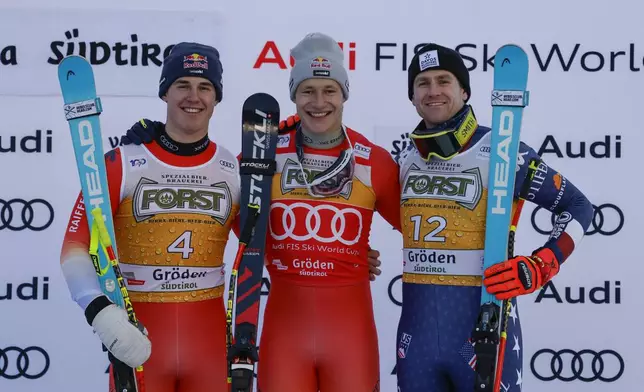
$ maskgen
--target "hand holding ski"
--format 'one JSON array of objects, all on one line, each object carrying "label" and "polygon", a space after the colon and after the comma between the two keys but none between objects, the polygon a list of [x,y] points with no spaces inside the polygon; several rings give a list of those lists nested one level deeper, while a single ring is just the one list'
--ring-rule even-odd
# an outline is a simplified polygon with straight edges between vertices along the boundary
[{"label": "hand holding ski", "polygon": [[559,272],[559,264],[551,249],[543,248],[531,256],[520,256],[512,258],[504,262],[493,265],[484,271],[484,278],[483,283],[487,288],[488,292],[495,295],[497,299],[504,300],[531,293],[538,290],[554,276]]},{"label": "hand holding ski", "polygon": [[[496,52],[494,71],[494,88],[492,94],[493,115],[492,121],[490,163],[486,217],[486,226],[483,269],[485,270],[508,259],[510,233],[513,229],[512,220],[512,208],[514,200],[515,181],[523,110],[528,104],[529,93],[526,91],[529,65],[527,55],[523,49],[515,45],[504,45]],[[481,309],[472,335],[477,360],[474,390],[478,392],[498,391],[503,360],[497,352],[500,343],[506,344],[501,330],[503,325],[503,312],[507,312],[507,303],[503,303],[488,292],[487,287],[483,283],[481,294]]]}]

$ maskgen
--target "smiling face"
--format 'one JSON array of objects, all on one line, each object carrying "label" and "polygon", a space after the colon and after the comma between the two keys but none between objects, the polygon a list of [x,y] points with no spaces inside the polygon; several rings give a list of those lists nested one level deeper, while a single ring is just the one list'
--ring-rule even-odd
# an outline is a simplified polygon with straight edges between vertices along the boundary
[{"label": "smiling face", "polygon": [[417,112],[424,120],[427,127],[431,128],[448,120],[454,116],[463,106],[467,98],[467,94],[456,78],[451,72],[443,70],[431,70],[420,73],[416,76],[413,86],[413,94],[412,103],[416,108]]},{"label": "smiling face", "polygon": [[301,120],[302,126],[308,131],[312,133],[321,133],[341,129],[343,106],[344,101],[343,92],[339,84],[335,80],[311,78],[303,81],[298,87],[295,94],[295,98],[296,110]]},{"label": "smiling face", "polygon": [[172,84],[163,98],[167,105],[167,127],[180,135],[181,140],[176,140],[180,142],[187,142],[196,141],[207,135],[208,125],[217,103],[215,87],[211,82],[204,78],[198,77],[181,77]]}]

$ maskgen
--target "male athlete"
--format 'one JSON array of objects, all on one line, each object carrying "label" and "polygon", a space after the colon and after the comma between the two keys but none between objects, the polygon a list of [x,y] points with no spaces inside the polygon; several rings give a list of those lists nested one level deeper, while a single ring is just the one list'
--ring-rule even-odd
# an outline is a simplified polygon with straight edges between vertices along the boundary
[{"label": "male athlete", "polygon": [[344,64],[344,55],[337,42],[322,33],[313,33],[305,36],[291,51],[295,64],[290,73],[289,92],[301,120],[296,128],[281,132],[277,152],[277,174],[274,178],[271,196],[270,229],[266,244],[268,268],[272,283],[264,315],[257,385],[262,392],[294,392],[341,391],[372,392],[379,391],[379,351],[367,265],[368,242],[374,213],[378,212],[389,224],[400,230],[398,172],[396,164],[385,149],[375,145],[358,132],[343,124],[344,103],[349,99],[349,79]]},{"label": "male athlete", "polygon": [[[271,288],[264,316],[258,372],[259,389],[264,392],[373,391],[379,391],[379,355],[369,281],[371,265],[368,242],[373,213],[377,211],[393,226],[400,229],[398,171],[395,163],[384,149],[373,145],[363,136],[342,124],[343,106],[349,95],[348,75],[343,65],[343,55],[337,43],[329,37],[321,34],[310,34],[292,50],[297,63],[291,73],[290,93],[302,118],[301,128],[283,132],[277,147],[277,173],[273,179],[271,207],[266,247],[267,268],[271,277]],[[126,136],[138,144],[154,134],[155,122],[143,121],[150,126],[134,125]]]},{"label": "male athlete", "polygon": [[[144,364],[145,385],[148,392],[200,392],[227,391],[226,333],[225,312],[222,297],[224,286],[223,256],[232,223],[239,210],[239,179],[236,156],[208,138],[209,123],[215,107],[222,99],[222,65],[216,48],[194,43],[179,43],[164,61],[158,96],[167,103],[167,123],[159,128],[148,145],[125,145],[108,152],[105,159],[119,260],[136,315],[149,332],[147,336],[129,322],[125,311],[111,302],[100,290],[88,250],[90,239],[83,201],[80,194],[70,218],[61,253],[62,270],[73,299],[83,310],[87,320],[103,343],[117,359],[132,367]],[[110,391],[115,387],[110,377]]]},{"label": "male athlete", "polygon": [[[592,204],[568,179],[542,161],[535,151],[523,142],[519,148],[519,166],[516,175],[514,213],[520,197],[558,215],[552,233],[545,244],[526,256],[518,256],[486,269],[482,280],[481,267],[484,249],[486,211],[490,148],[490,128],[478,125],[468,101],[471,94],[468,71],[457,51],[430,43],[416,53],[408,69],[408,96],[422,120],[410,135],[410,147],[399,155],[403,241],[403,302],[397,337],[397,372],[399,392],[469,392],[473,390],[475,377],[472,345],[468,341],[479,313],[482,282],[499,299],[511,299],[511,307],[501,392],[521,391],[523,349],[516,297],[534,292],[554,277],[582,239],[590,224],[593,214]],[[530,165],[536,169],[532,178],[526,178]]]}]

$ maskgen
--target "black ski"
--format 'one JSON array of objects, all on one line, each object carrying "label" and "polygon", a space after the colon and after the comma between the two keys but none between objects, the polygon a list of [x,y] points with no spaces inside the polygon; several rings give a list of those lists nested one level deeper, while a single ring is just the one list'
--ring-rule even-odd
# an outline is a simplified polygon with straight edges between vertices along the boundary
[{"label": "black ski", "polygon": [[[235,308],[235,324],[234,339],[228,352],[231,392],[253,392],[255,364],[258,360],[257,335],[266,237],[271,196],[271,184],[276,168],[275,155],[276,151],[280,113],[279,104],[275,98],[265,93],[256,93],[247,98],[242,108],[242,150],[240,166],[241,182],[241,190],[240,233],[240,243],[246,242],[241,249],[240,260],[236,260],[239,271],[233,266],[234,274],[230,280],[236,279]],[[248,225],[254,225],[251,232],[244,228]],[[232,315],[229,302],[229,319]],[[230,285],[233,291],[235,285]]]}]

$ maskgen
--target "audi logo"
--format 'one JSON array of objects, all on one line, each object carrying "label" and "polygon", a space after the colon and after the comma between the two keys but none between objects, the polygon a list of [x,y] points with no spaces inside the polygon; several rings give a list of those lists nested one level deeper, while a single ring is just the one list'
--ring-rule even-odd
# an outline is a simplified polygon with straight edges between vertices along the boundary
[{"label": "audi logo", "polygon": [[219,162],[222,166],[233,169],[235,168],[235,165],[231,162],[221,159],[220,160]]},{"label": "audi logo", "polygon": [[[338,242],[348,246],[356,244],[361,237],[363,224],[362,215],[357,209],[349,207],[341,208],[326,204],[315,205],[299,202],[288,204],[277,202],[271,205],[270,233],[274,239],[279,240],[290,239],[298,241],[315,240],[322,243],[334,243]],[[295,227],[303,219],[305,227]],[[282,211],[281,218],[278,211]],[[296,219],[298,213],[300,218]]]},{"label": "audi logo", "polygon": [[[621,209],[614,204],[610,203],[605,203],[598,206],[593,205],[594,209],[593,219],[591,221],[591,226],[585,235],[589,235],[600,234],[606,236],[611,236],[617,234],[623,228],[624,222],[624,214]],[[555,214],[551,214],[550,221],[551,225],[549,228],[537,223],[537,215],[540,210],[545,210],[540,207],[538,207],[533,210],[531,217],[531,222],[534,229],[539,233],[545,235],[549,235],[551,232],[555,222]]]},{"label": "audi logo", "polygon": [[53,221],[54,217],[54,210],[50,203],[43,199],[34,199],[29,201],[21,199],[15,198],[10,200],[6,200],[0,199],[0,230],[7,229],[14,231],[19,231],[27,229],[34,231],[42,231],[49,227]]},{"label": "audi logo", "polygon": [[0,378],[12,380],[22,377],[33,380],[42,377],[48,370],[50,366],[50,359],[48,354],[43,348],[35,346],[31,346],[24,349],[15,346],[11,346],[4,349],[0,349]]},{"label": "audi logo", "polygon": [[[626,364],[620,354],[613,350],[608,349],[597,352],[590,349],[584,349],[577,352],[570,349],[564,349],[557,351],[550,349],[541,349],[534,354],[530,363],[531,370],[537,379],[544,381],[552,381],[556,379],[562,381],[567,382],[578,380],[585,382],[592,382],[596,380],[600,380],[604,382],[614,382],[622,376]],[[536,363],[540,359],[542,360],[538,370]]]}]

